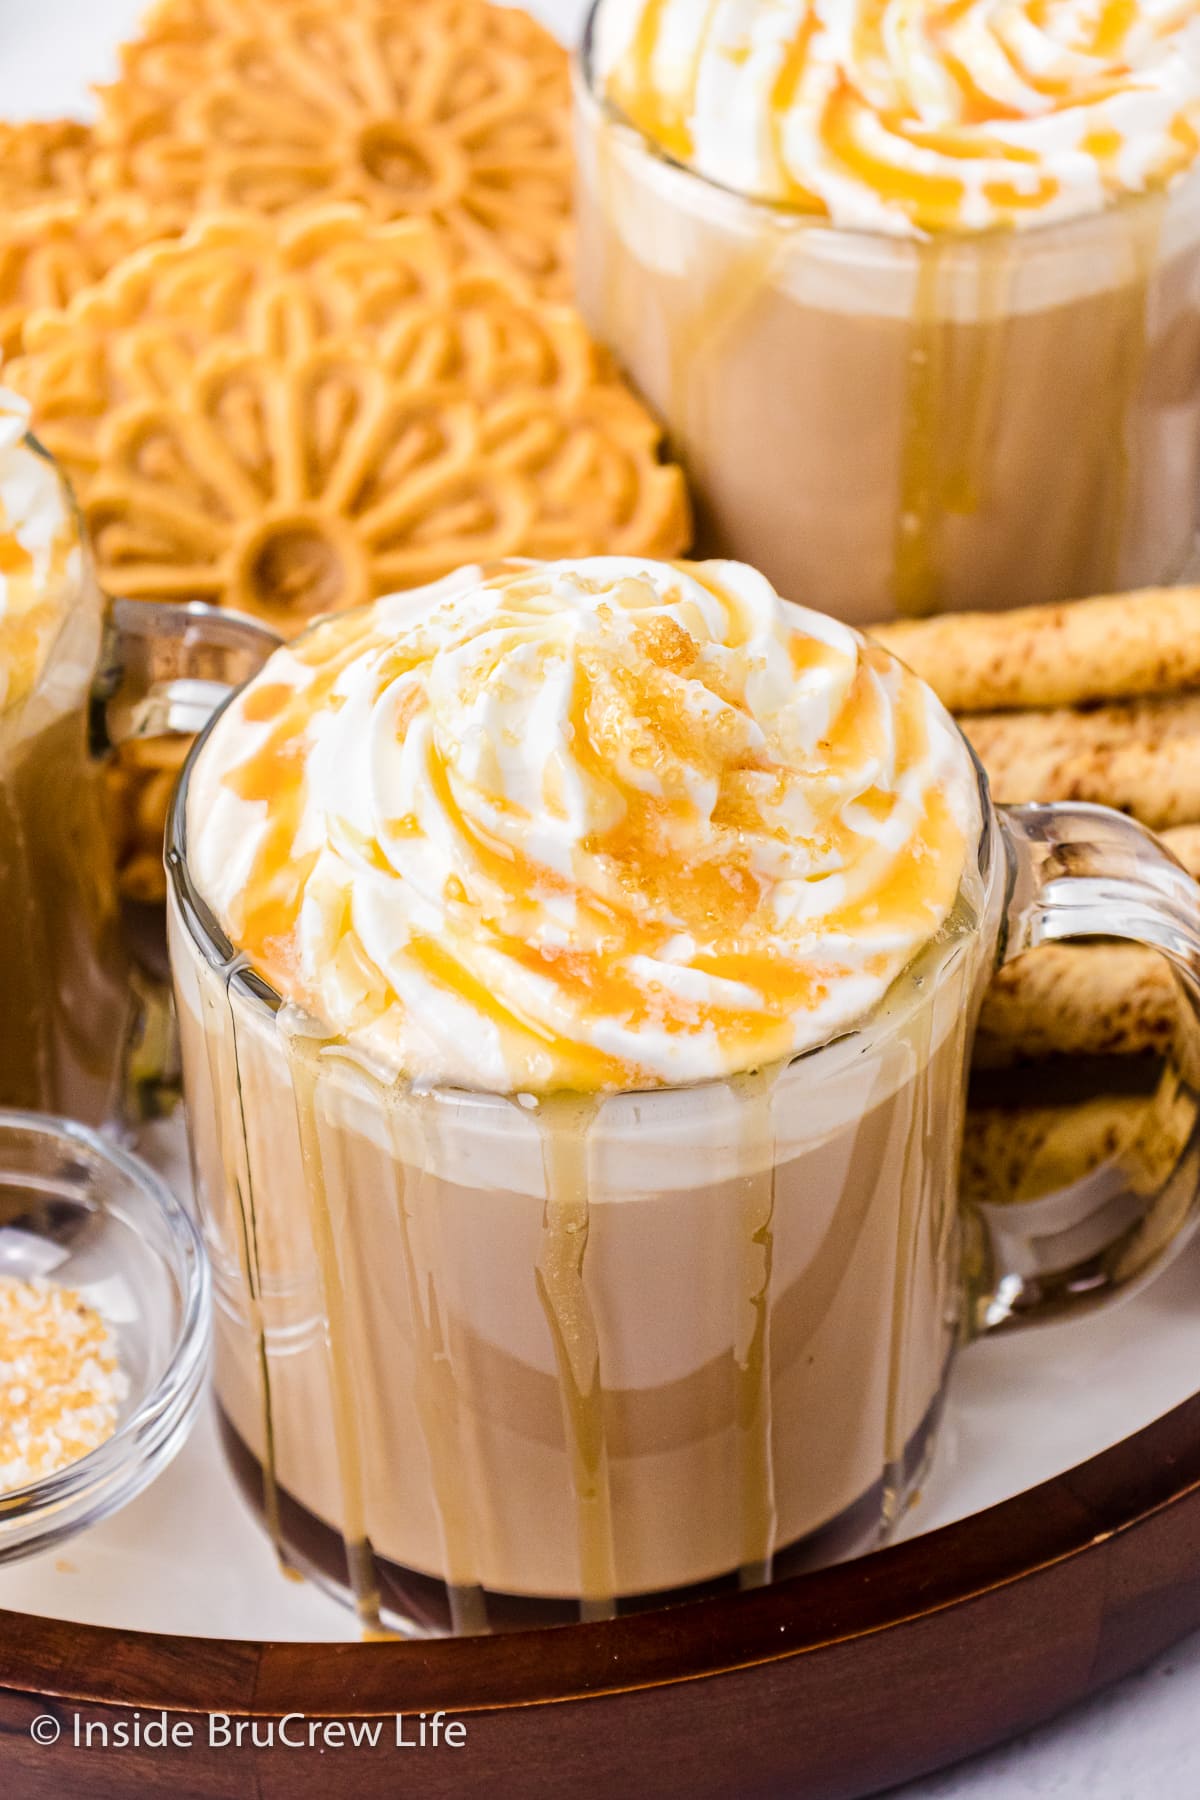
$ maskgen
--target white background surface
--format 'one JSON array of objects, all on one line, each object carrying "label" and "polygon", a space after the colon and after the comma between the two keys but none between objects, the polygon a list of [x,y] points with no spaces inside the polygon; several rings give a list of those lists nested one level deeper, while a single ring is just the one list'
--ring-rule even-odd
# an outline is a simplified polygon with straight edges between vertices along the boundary
[{"label": "white background surface", "polygon": [[[1146,1422],[1200,1385],[1200,1247],[1194,1248],[1152,1289],[1107,1318],[979,1347],[964,1356],[955,1379],[947,1444],[914,1527],[923,1529],[1039,1480]],[[108,1525],[42,1558],[0,1570],[0,1606],[162,1629],[217,1629],[225,1633],[333,1639],[347,1634],[347,1614],[312,1588],[285,1582],[223,1467],[208,1416],[177,1463],[148,1494]],[[930,1800],[1200,1800],[1200,1642],[1199,1636],[1084,1708],[1002,1750],[905,1790]],[[0,0],[0,117],[88,115],[87,84],[114,73],[114,44],[136,24],[141,0]],[[583,0],[542,0],[531,7],[567,35],[575,29]],[[987,1682],[988,1645],[979,1643],[979,1680]]]}]

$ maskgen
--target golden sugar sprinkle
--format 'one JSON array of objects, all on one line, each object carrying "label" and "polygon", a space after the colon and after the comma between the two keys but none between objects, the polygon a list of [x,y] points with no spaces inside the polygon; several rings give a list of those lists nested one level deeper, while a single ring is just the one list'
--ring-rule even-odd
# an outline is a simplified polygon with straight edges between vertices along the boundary
[{"label": "golden sugar sprinkle", "polygon": [[116,1429],[120,1403],[128,1392],[128,1379],[120,1367],[112,1337],[103,1319],[75,1290],[41,1278],[27,1280],[4,1275],[0,1279],[0,1493],[10,1493],[63,1470],[107,1441]]}]

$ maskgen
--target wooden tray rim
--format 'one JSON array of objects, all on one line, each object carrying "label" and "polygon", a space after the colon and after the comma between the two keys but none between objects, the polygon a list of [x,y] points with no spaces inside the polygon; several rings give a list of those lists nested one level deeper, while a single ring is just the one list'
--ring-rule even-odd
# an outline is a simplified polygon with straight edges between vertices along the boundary
[{"label": "wooden tray rim", "polygon": [[87,1704],[277,1718],[300,1707],[308,1717],[390,1714],[402,1695],[405,1707],[440,1708],[458,1714],[569,1703],[706,1680],[858,1643],[957,1608],[964,1608],[1076,1558],[1101,1557],[1114,1539],[1137,1531],[1173,1508],[1200,1540],[1200,1393],[1119,1443],[1034,1487],[958,1521],[840,1565],[762,1588],[606,1622],[483,1637],[366,1643],[315,1643],[191,1637],[90,1625],[0,1609],[0,1687]]}]

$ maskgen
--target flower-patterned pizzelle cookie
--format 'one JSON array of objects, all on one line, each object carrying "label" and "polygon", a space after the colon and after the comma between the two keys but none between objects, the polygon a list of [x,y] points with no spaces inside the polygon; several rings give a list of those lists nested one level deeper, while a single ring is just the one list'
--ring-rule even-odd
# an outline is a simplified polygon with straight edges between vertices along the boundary
[{"label": "flower-patterned pizzelle cookie", "polygon": [[92,144],[92,128],[74,120],[14,122],[0,122],[0,217],[8,217],[13,211],[69,198],[82,199],[88,195],[88,168]]},{"label": "flower-patterned pizzelle cookie", "polygon": [[7,358],[19,351],[23,322],[31,310],[62,305],[133,250],[177,229],[174,216],[162,215],[131,191],[96,200],[91,189],[92,130],[71,120],[0,124],[0,357]]},{"label": "flower-patterned pizzelle cookie", "polygon": [[31,312],[66,305],[74,295],[93,283],[132,251],[164,235],[170,227],[135,195],[113,197],[97,203],[71,199],[0,212],[0,358],[7,359],[19,353],[24,323]]},{"label": "flower-patterned pizzelle cookie", "polygon": [[[350,208],[323,208],[281,223],[244,215],[202,220],[181,240],[141,250],[65,309],[36,316],[26,328],[26,354],[8,367],[7,379],[33,401],[35,427],[73,480],[91,530],[101,580],[108,592],[143,598],[206,599],[258,614],[286,636],[315,615],[434,578],[463,563],[524,555],[554,558],[606,552],[671,557],[686,547],[691,523],[681,471],[660,461],[660,431],[570,308],[537,298],[519,278],[466,258],[437,226],[412,220],[378,227]],[[178,759],[170,746],[129,746],[113,776],[123,891],[143,900],[161,899],[162,817]]]},{"label": "flower-patterned pizzelle cookie", "polygon": [[121,78],[103,91],[95,178],[102,192],[137,192],[185,221],[201,209],[243,208],[273,214],[318,202],[353,200],[378,220],[425,215],[441,221],[469,252],[513,266],[549,295],[568,297],[573,236],[568,59],[562,47],[526,13],[480,0],[178,0],[163,0],[136,41],[123,49]]},{"label": "flower-patterned pizzelle cookie", "polygon": [[568,307],[539,300],[520,279],[464,257],[437,227],[412,220],[378,227],[348,208],[321,208],[280,224],[243,215],[203,219],[181,240],[141,250],[64,310],[34,317],[7,379],[33,402],[35,427],[76,485],[106,590],[132,597],[206,599],[256,614],[287,635],[319,614],[436,578],[464,563],[514,556],[559,557],[602,553],[671,556],[685,548],[691,527],[681,472],[660,460],[660,430]]}]

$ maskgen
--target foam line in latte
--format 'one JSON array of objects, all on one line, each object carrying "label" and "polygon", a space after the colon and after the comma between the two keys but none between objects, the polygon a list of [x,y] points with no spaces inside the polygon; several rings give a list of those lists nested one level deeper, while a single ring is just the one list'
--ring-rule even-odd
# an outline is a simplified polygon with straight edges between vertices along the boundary
[{"label": "foam line in latte", "polygon": [[667,564],[607,558],[465,570],[442,583],[327,620],[275,655],[221,719],[192,776],[188,842],[196,883],[236,945],[284,994],[395,1073],[503,1092],[608,1089],[719,1078],[816,1046],[863,1017],[951,912],[976,826],[974,776],[955,728],[934,697],[889,656],[844,626],[781,601],[764,579],[740,564]]},{"label": "foam line in latte", "polygon": [[745,195],[828,218],[840,228],[906,235],[1040,226],[1102,211],[1115,196],[1164,190],[1192,164],[1200,147],[1200,15],[1176,0],[931,0],[919,6],[900,0],[602,0],[595,27],[596,63],[607,98],[658,147],[704,176]]}]

